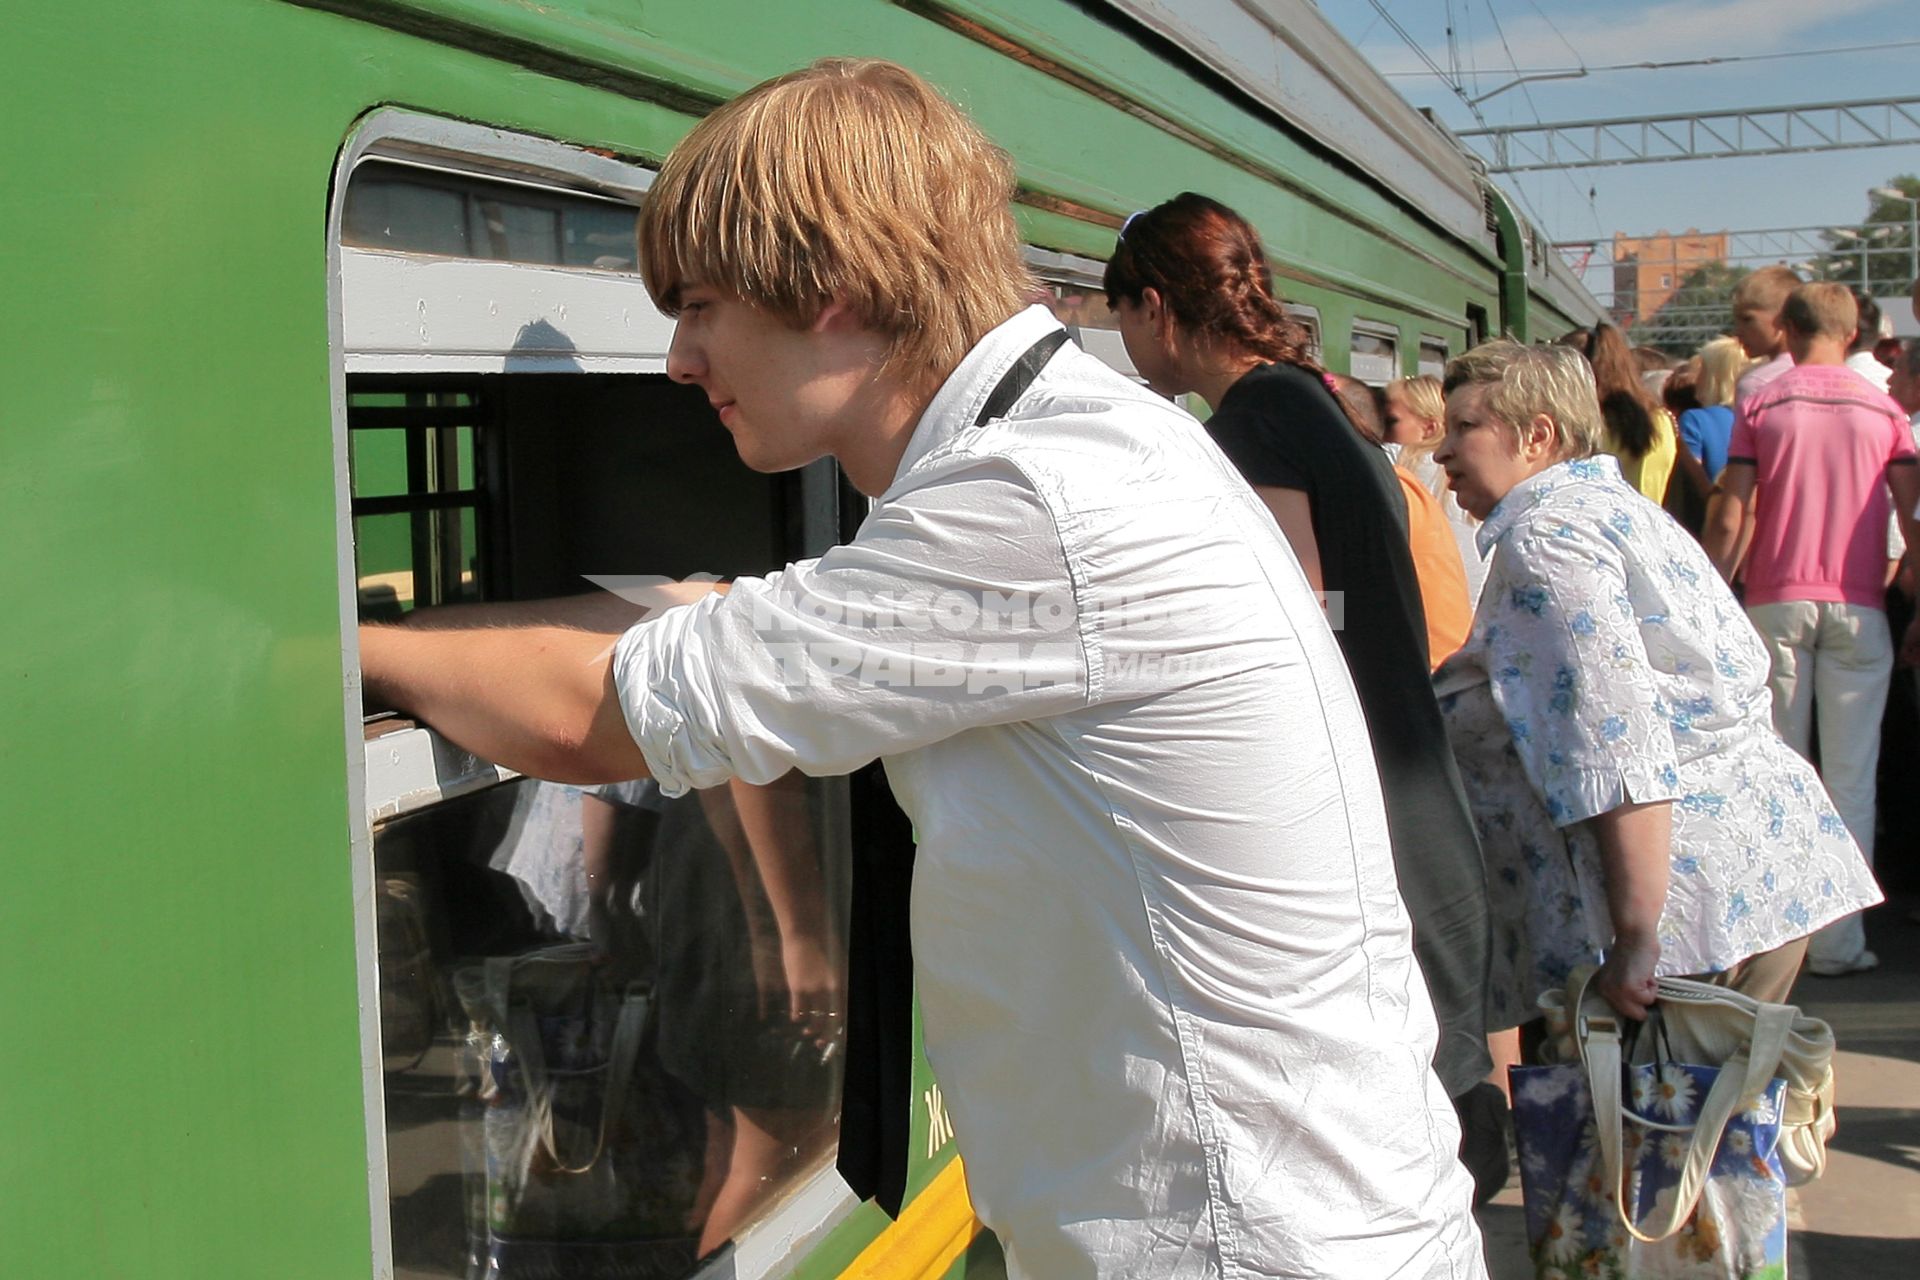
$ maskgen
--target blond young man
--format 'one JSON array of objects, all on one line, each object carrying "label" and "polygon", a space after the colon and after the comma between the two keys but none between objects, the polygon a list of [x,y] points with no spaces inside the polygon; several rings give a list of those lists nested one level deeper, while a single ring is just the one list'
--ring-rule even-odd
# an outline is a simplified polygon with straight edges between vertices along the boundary
[{"label": "blond young man", "polygon": [[[1781,313],[1793,366],[1741,403],[1702,539],[1709,556],[1728,579],[1739,562],[1740,528],[1751,510],[1754,534],[1745,564],[1747,613],[1770,651],[1774,722],[1783,739],[1806,756],[1818,716],[1822,775],[1836,808],[1871,864],[1874,847],[1879,728],[1891,676],[1895,648],[1884,610],[1890,486],[1900,527],[1912,547],[1920,478],[1905,411],[1844,365],[1858,325],[1855,301],[1841,284],[1808,284],[1791,293]],[[1816,975],[1836,976],[1877,967],[1856,912],[1817,931],[1808,945],[1808,970]]]},{"label": "blond young man", "polygon": [[1734,399],[1735,408],[1794,365],[1782,316],[1786,301],[1801,284],[1800,277],[1786,266],[1761,267],[1742,279],[1736,288],[1732,302],[1734,335],[1750,359],[1762,361],[1739,378]]},{"label": "blond young man", "polygon": [[908,71],[886,63],[829,61],[757,87],[701,123],[665,162],[641,220],[647,288],[678,320],[668,373],[705,391],[749,466],[775,471],[831,454],[874,505],[854,540],[822,557],[657,615],[617,640],[563,627],[367,631],[361,647],[368,686],[485,756],[541,776],[585,781],[653,775],[667,793],[800,771],[834,775],[880,757],[919,834],[911,924],[928,1051],[949,1101],[976,1211],[1004,1240],[1013,1274],[1026,1277],[1483,1276],[1454,1113],[1430,1066],[1437,1033],[1392,872],[1383,809],[1359,706],[1316,598],[1265,510],[1191,418],[1075,349],[1031,292],[1010,210],[1011,166],[954,107]]}]

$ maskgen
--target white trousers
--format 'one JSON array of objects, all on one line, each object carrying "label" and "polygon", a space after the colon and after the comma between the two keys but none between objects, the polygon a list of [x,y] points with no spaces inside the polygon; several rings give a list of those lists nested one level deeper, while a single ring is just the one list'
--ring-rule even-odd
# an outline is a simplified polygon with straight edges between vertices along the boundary
[{"label": "white trousers", "polygon": [[[1768,648],[1771,660],[1770,686],[1776,730],[1793,749],[1808,757],[1817,715],[1821,762],[1819,772],[1836,808],[1870,865],[1873,859],[1876,817],[1876,777],[1880,746],[1880,728],[1893,668],[1893,643],[1883,609],[1839,603],[1792,601],[1750,606],[1746,612]],[[1866,947],[1860,914],[1855,911],[1813,933],[1807,953],[1811,962],[1839,965],[1852,964]]]}]

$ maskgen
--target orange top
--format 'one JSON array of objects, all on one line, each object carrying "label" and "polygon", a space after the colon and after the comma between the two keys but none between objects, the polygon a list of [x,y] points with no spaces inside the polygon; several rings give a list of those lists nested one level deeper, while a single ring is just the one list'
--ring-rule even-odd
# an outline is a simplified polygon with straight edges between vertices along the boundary
[{"label": "orange top", "polygon": [[1432,669],[1465,645],[1471,629],[1474,603],[1469,599],[1462,560],[1446,516],[1437,499],[1409,472],[1397,465],[1393,467],[1404,494],[1408,516],[1409,544],[1424,608]]}]

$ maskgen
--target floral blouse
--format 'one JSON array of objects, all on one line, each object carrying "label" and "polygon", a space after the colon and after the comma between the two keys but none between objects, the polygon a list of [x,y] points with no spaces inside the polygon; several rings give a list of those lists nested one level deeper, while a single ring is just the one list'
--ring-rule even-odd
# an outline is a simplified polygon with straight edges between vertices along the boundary
[{"label": "floral blouse", "polygon": [[1601,456],[1557,464],[1514,487],[1489,515],[1478,536],[1493,560],[1468,645],[1436,674],[1443,710],[1483,843],[1496,919],[1494,998],[1512,1025],[1531,1016],[1538,992],[1562,985],[1571,966],[1598,960],[1612,936],[1598,846],[1585,820],[1624,804],[1673,801],[1671,880],[1659,927],[1660,975],[1715,973],[1881,899],[1872,876],[1815,773],[1772,729],[1767,651],[1697,543],[1659,507],[1627,486],[1613,458]]}]

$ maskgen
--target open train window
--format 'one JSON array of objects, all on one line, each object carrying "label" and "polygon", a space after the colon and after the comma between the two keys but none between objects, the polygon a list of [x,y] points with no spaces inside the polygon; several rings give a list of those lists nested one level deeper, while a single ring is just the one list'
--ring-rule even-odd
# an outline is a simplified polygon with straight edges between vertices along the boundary
[{"label": "open train window", "polygon": [[1398,352],[1398,331],[1394,327],[1376,322],[1356,320],[1351,331],[1349,373],[1353,378],[1375,386],[1382,386],[1400,376]]},{"label": "open train window", "polygon": [[1417,374],[1442,379],[1449,357],[1449,348],[1444,340],[1422,334],[1420,341]]},{"label": "open train window", "polygon": [[371,378],[357,379],[347,395],[347,416],[354,544],[358,550],[356,583],[361,618],[390,620],[415,607],[477,601],[486,598],[491,556],[484,551],[491,466],[480,450],[493,440],[485,424],[490,402],[475,377],[456,375],[453,379],[386,382]]},{"label": "open train window", "polygon": [[[850,830],[846,782],[790,776],[764,788],[735,784],[670,800],[648,781],[586,789],[515,776],[349,694],[349,792],[354,808],[376,1273],[410,1280],[478,1275],[776,1275],[858,1204],[834,1166],[845,1063],[840,1040],[818,1033],[846,989]],[[700,392],[664,376],[671,324],[654,309],[635,273],[633,216],[650,176],[638,167],[538,139],[388,110],[366,120],[338,162],[332,228],[343,625],[404,617],[429,626],[428,609],[565,597],[627,575],[762,574],[835,542],[842,514],[839,476],[830,462],[784,477],[749,471]]]}]

